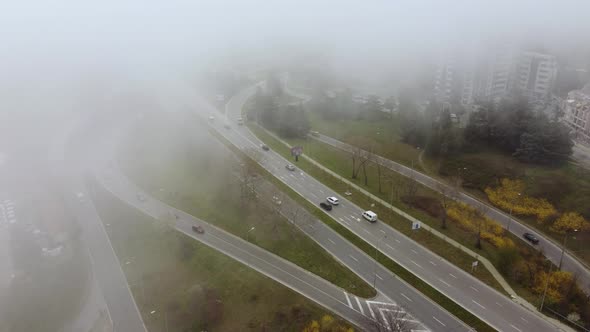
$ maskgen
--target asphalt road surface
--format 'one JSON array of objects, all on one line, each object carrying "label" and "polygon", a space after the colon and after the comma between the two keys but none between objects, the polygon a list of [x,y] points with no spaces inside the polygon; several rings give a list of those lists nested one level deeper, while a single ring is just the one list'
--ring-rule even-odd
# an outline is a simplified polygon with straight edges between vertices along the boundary
[{"label": "asphalt road surface", "polygon": [[[528,244],[543,252],[546,257],[551,260],[554,264],[558,265],[562,252],[561,245],[555,243],[534,229],[511,217],[507,214],[478,200],[463,192],[459,192],[456,196],[457,200],[484,211],[488,217],[499,222],[505,228],[515,235],[521,238],[524,233],[534,233],[540,240],[539,245],[532,245],[529,241],[524,241]],[[375,156],[375,160],[381,165],[412,179],[436,191],[445,193],[454,192],[450,186],[424,174],[388,159],[379,156]],[[563,258],[562,269],[571,272],[578,277],[578,282],[586,291],[590,291],[590,271],[575,258],[566,252]],[[309,136],[315,139],[329,145],[347,152],[352,153],[353,147],[350,145],[325,135],[320,134],[319,136]]]},{"label": "asphalt road surface", "polygon": [[[500,331],[555,331],[556,327],[527,309],[522,307],[498,292],[382,222],[371,224],[361,218],[362,209],[333,191],[312,177],[301,171],[293,172],[286,170],[285,165],[293,162],[285,159],[273,151],[263,151],[261,165],[287,185],[314,204],[319,203],[329,196],[340,197],[341,204],[328,213],[332,218],[369,243],[375,246],[380,251],[490,325]],[[219,119],[212,121],[211,125],[234,145],[243,150],[260,149],[261,142],[244,126],[237,126],[236,119],[240,117],[243,104],[255,91],[255,86],[243,90],[231,99],[226,107],[226,119]],[[203,106],[200,110],[214,115],[214,111]],[[402,297],[401,293],[394,301],[398,301]],[[225,128],[228,123],[230,128]],[[377,280],[378,284],[383,281]]]}]

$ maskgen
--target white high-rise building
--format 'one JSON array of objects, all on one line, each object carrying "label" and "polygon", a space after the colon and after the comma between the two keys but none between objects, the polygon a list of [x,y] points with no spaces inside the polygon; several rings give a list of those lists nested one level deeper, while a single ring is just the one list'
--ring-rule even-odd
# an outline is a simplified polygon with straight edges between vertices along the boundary
[{"label": "white high-rise building", "polygon": [[568,93],[568,97],[564,100],[561,106],[564,114],[562,120],[571,128],[576,139],[587,144],[590,143],[590,83],[580,90],[575,90]]},{"label": "white high-rise building", "polygon": [[555,57],[551,55],[534,52],[524,52],[519,55],[515,84],[520,93],[525,96],[530,100],[541,100],[545,99],[550,95],[557,73],[557,65]]}]

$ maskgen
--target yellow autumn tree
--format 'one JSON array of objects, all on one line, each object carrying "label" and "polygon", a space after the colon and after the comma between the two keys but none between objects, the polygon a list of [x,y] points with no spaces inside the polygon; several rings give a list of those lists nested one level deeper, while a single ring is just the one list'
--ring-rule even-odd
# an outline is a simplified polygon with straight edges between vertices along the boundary
[{"label": "yellow autumn tree", "polygon": [[551,230],[563,234],[574,231],[586,231],[590,229],[590,223],[586,220],[579,214],[574,212],[568,212],[561,215],[554,223],[551,227]]},{"label": "yellow autumn tree", "polygon": [[549,273],[542,271],[535,275],[533,291],[538,294],[543,294],[547,288],[545,301],[549,303],[556,303],[561,301],[574,280],[573,276],[570,272],[560,271],[556,271]]},{"label": "yellow autumn tree", "polygon": [[525,215],[536,216],[539,222],[546,220],[549,216],[554,215],[556,211],[552,204],[545,199],[536,198],[524,195],[524,191],[526,188],[524,182],[519,180],[513,180],[504,178],[500,182],[500,186],[493,188],[486,188],[485,193],[492,204],[506,211],[512,211],[513,214],[520,215]]},{"label": "yellow autumn tree", "polygon": [[478,213],[475,209],[463,203],[457,202],[451,204],[447,210],[447,216],[451,221],[455,222],[458,226],[464,230],[475,234],[479,233],[482,240],[486,241],[498,248],[512,247],[515,244],[510,239],[503,236],[504,232],[502,226],[496,222],[486,217],[482,213]]},{"label": "yellow autumn tree", "polygon": [[301,331],[303,332],[354,332],[354,329],[340,324],[332,316],[328,315],[323,315],[319,322],[316,320],[312,320],[312,322]]},{"label": "yellow autumn tree", "polygon": [[308,326],[304,328],[302,332],[321,332],[320,327],[321,329],[321,327],[318,321],[314,320],[312,320],[312,321]]}]

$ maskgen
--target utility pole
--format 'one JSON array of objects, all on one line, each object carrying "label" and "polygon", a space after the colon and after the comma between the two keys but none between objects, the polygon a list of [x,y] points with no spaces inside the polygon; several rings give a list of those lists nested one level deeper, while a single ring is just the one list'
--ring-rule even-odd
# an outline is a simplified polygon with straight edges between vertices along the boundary
[{"label": "utility pole", "polygon": [[[569,233],[569,232],[566,231],[565,236],[564,234],[564,239],[562,247],[562,250],[559,262],[558,269],[561,270],[563,258],[564,256],[565,249],[567,237]],[[578,229],[574,229],[573,231],[574,233],[578,231]]]}]

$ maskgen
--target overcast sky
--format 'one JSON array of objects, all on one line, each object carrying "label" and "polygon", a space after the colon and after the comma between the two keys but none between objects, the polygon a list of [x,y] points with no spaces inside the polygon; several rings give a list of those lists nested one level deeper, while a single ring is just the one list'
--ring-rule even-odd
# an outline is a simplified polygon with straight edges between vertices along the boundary
[{"label": "overcast sky", "polygon": [[[322,52],[343,63],[359,64],[376,63],[402,64],[406,61],[447,51],[500,41],[517,42],[528,41],[549,47],[568,49],[590,44],[590,0],[520,1],[446,1],[440,0],[406,1],[261,1],[102,0],[98,1],[53,0],[18,0],[4,3],[0,12],[0,66],[4,78],[18,76],[24,80],[39,79],[48,82],[67,79],[85,72],[140,71],[204,64],[219,55],[228,54],[238,57],[246,55],[290,55],[299,51]],[[47,73],[44,78],[39,78],[40,73]],[[14,84],[5,80],[1,84]]]}]

